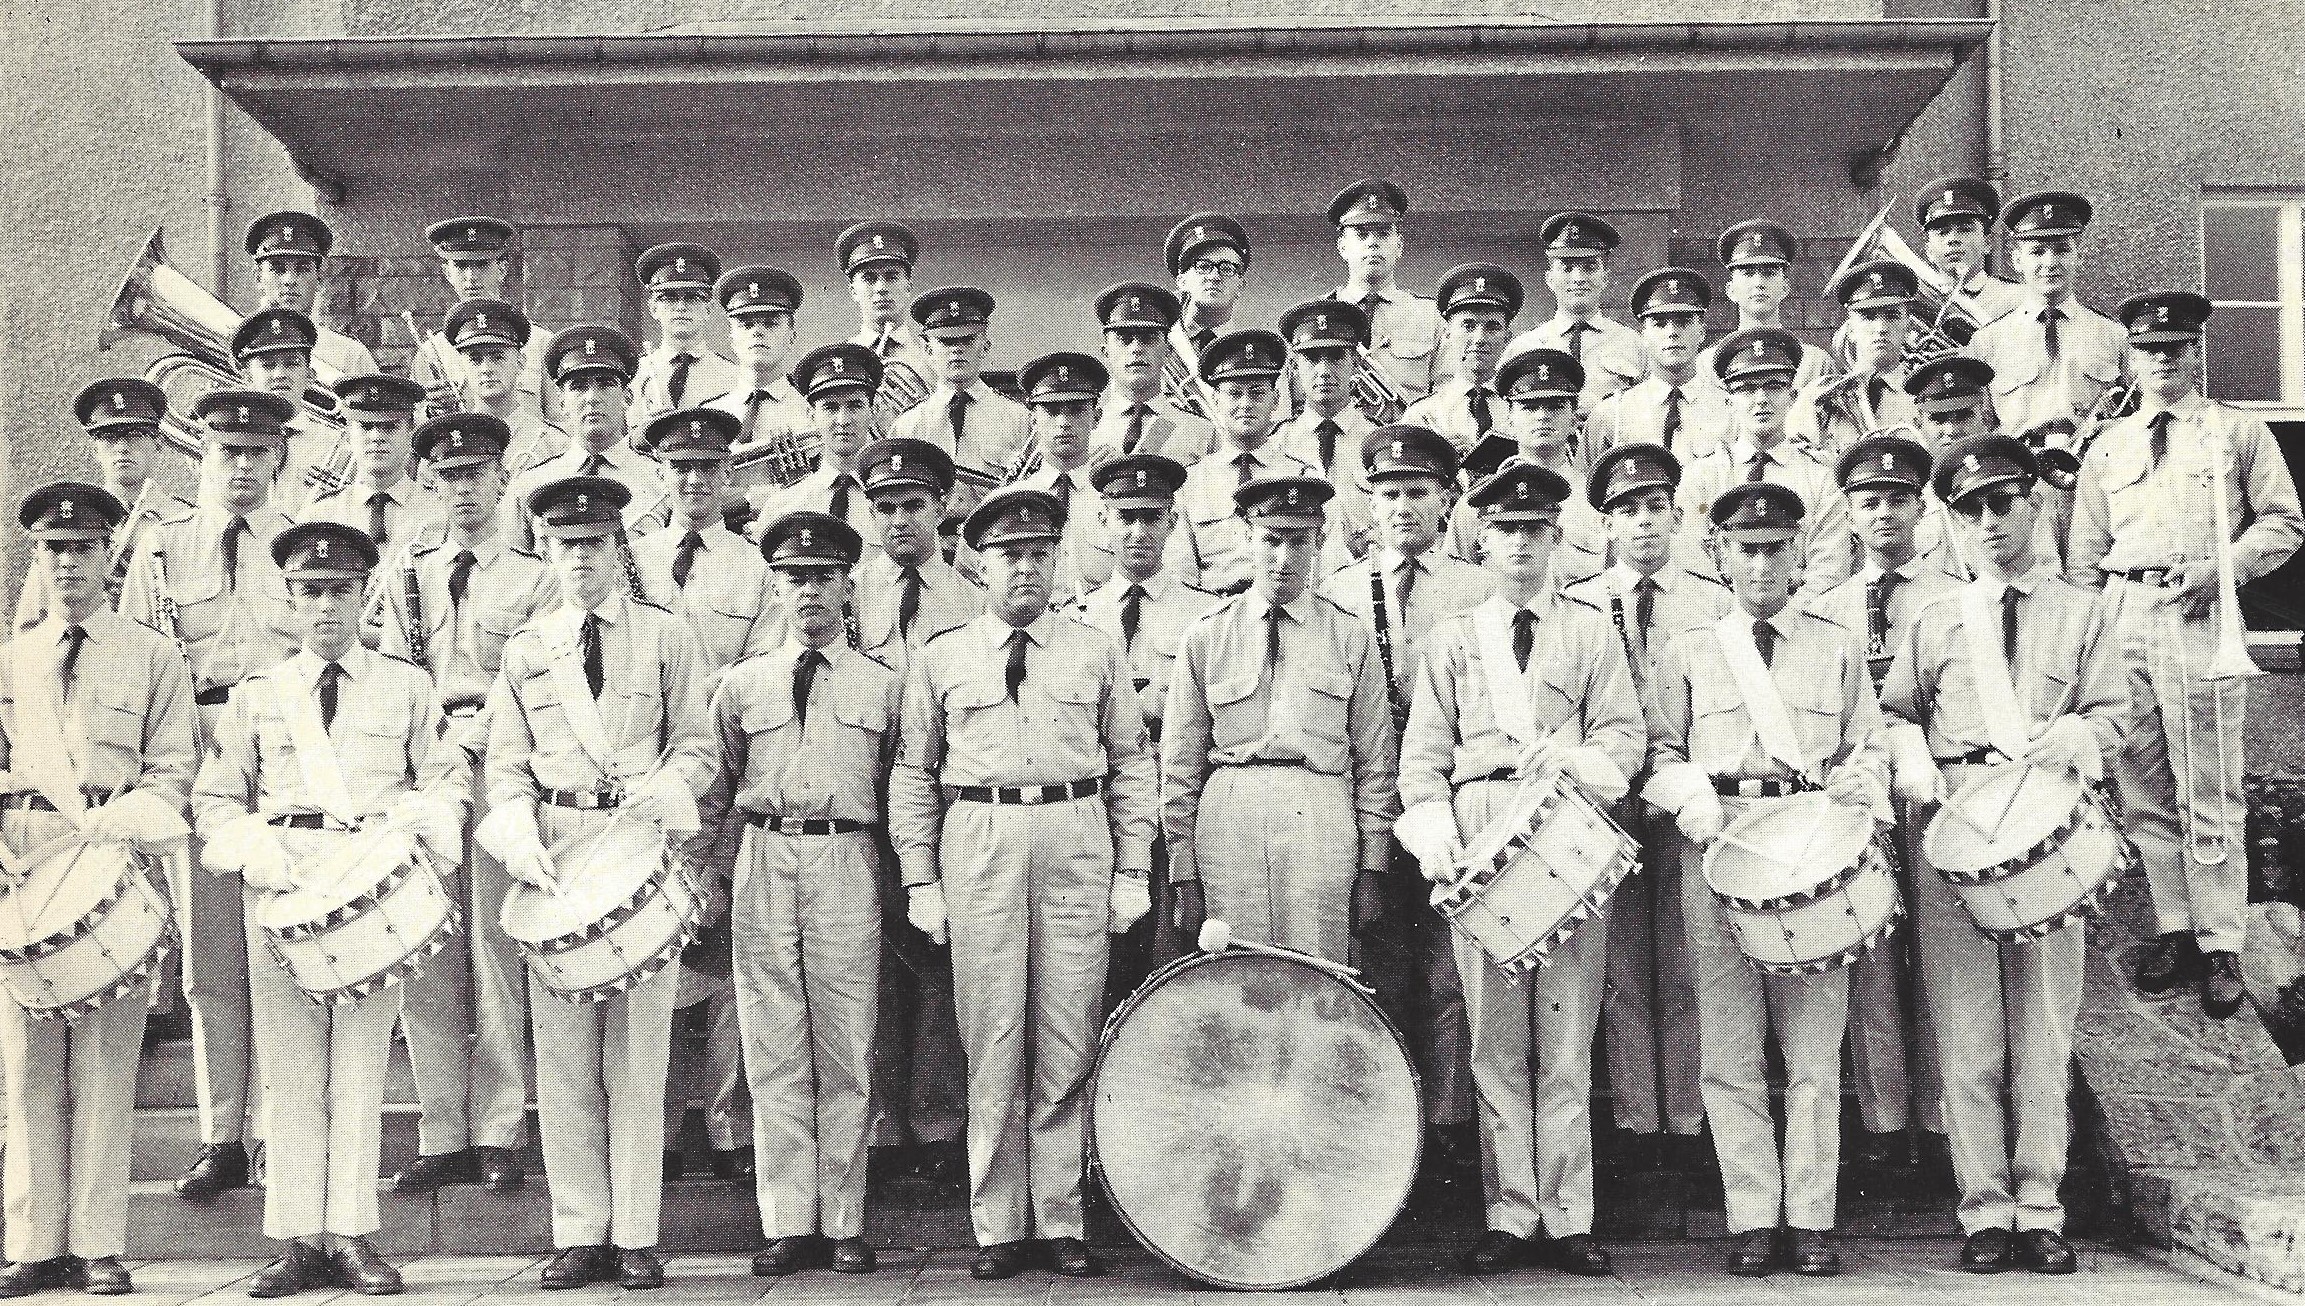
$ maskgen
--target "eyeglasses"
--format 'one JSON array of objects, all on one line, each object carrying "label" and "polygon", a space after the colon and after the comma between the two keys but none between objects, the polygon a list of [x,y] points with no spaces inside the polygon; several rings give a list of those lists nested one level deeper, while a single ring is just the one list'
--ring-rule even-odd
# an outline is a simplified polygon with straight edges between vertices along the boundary
[{"label": "eyeglasses", "polygon": [[2005,488],[1963,498],[1952,505],[1955,512],[1971,521],[1981,520],[1987,513],[1995,517],[2004,517],[2013,512],[2018,503],[2027,497],[2028,491],[2010,488]]},{"label": "eyeglasses", "polygon": [[1188,264],[1188,270],[1200,276],[1221,280],[1242,277],[1245,273],[1245,263],[1224,260],[1200,259]]}]

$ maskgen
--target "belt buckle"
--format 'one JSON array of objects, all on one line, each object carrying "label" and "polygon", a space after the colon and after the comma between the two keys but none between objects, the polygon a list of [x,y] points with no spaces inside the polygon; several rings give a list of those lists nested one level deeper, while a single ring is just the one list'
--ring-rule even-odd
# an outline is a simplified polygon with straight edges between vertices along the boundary
[{"label": "belt buckle", "polygon": [[622,781],[613,781],[606,785],[598,788],[594,792],[596,809],[605,808],[619,808],[623,805],[626,795],[626,789]]}]

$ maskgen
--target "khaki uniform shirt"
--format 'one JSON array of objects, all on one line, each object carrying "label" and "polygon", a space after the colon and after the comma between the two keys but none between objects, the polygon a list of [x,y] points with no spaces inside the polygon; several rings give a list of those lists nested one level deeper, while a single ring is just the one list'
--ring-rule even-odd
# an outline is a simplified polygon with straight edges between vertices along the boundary
[{"label": "khaki uniform shirt", "polygon": [[[100,609],[83,624],[85,634],[68,691],[60,680],[67,624],[63,612],[19,634],[0,653],[0,765],[8,769],[0,784],[8,792],[41,791],[45,782],[118,796],[134,790],[150,794],[181,815],[186,809],[198,762],[195,710],[183,660],[166,636],[108,609]],[[65,757],[31,757],[32,741],[53,736],[63,741]],[[35,712],[46,717],[46,729],[29,719]]]},{"label": "khaki uniform shirt", "polygon": [[2166,567],[2177,561],[2216,557],[2212,474],[2224,476],[2237,584],[2245,584],[2281,566],[2305,539],[2305,522],[2294,481],[2277,443],[2263,420],[2192,394],[2172,407],[2166,454],[2157,466],[2151,460],[2152,404],[2106,429],[2093,446],[2081,472],[2069,542],[2068,574],[2076,584],[2097,588],[2108,571]]},{"label": "khaki uniform shirt", "polygon": [[897,743],[902,701],[902,680],[883,663],[836,640],[819,651],[827,663],[816,671],[810,690],[805,722],[795,708],[795,670],[805,647],[797,638],[729,666],[712,695],[710,712],[719,742],[720,776],[703,805],[704,828],[715,828],[732,803],[736,810],[794,819],[835,819],[878,825]]},{"label": "khaki uniform shirt", "polygon": [[1665,445],[1685,465],[1734,439],[1735,420],[1725,391],[1694,378],[1681,385],[1681,425],[1670,440],[1665,437],[1664,422],[1672,382],[1653,374],[1596,402],[1583,427],[1582,466],[1592,467],[1603,452],[1620,444],[1643,442]]},{"label": "khaki uniform shirt", "polygon": [[175,631],[190,656],[195,691],[233,685],[287,657],[300,642],[287,603],[286,586],[270,554],[272,539],[291,522],[269,504],[246,515],[249,529],[238,537],[236,582],[228,579],[221,543],[229,515],[220,508],[204,507],[162,519],[139,546],[141,552],[124,585],[121,612],[157,618],[154,554],[165,557],[166,592],[176,600]]},{"label": "khaki uniform shirt", "polygon": [[1141,583],[1138,625],[1134,639],[1127,639],[1122,616],[1129,590],[1140,585],[1119,573],[1078,601],[1072,611],[1075,618],[1122,643],[1151,739],[1159,743],[1172,668],[1187,628],[1220,601],[1218,596],[1183,582],[1165,569]]},{"label": "khaki uniform shirt", "polygon": [[1599,401],[1640,381],[1648,372],[1647,348],[1638,329],[1598,314],[1584,321],[1593,329],[1578,332],[1582,345],[1571,348],[1571,318],[1557,312],[1552,318],[1511,340],[1499,362],[1532,348],[1552,348],[1573,354],[1582,365],[1586,379],[1577,404],[1580,415],[1589,415]]},{"label": "khaki uniform shirt", "polygon": [[627,532],[636,537],[662,527],[671,517],[671,483],[661,465],[621,440],[602,453],[593,454],[580,443],[572,443],[559,454],[514,477],[505,493],[503,511],[507,530],[515,543],[528,548],[536,543],[526,500],[535,489],[558,480],[588,473],[619,481],[631,491],[632,499],[623,512]]},{"label": "khaki uniform shirt", "polygon": [[[1807,561],[1801,584],[1804,589],[1825,589],[1847,577],[1855,567],[1856,544],[1844,498],[1829,469],[1786,439],[1767,451],[1763,480],[1792,488],[1801,498],[1805,510],[1799,538]],[[1761,453],[1746,437],[1742,437],[1687,466],[1677,497],[1683,512],[1683,532],[1700,547],[1713,533],[1708,513],[1715,500],[1733,486],[1746,480],[1754,458]]]},{"label": "khaki uniform shirt", "polygon": [[1090,442],[1092,451],[1159,453],[1188,466],[1219,446],[1220,442],[1214,428],[1205,418],[1193,415],[1159,395],[1144,402],[1145,408],[1138,445],[1132,450],[1126,447],[1134,402],[1115,388],[1105,391]]},{"label": "khaki uniform shirt", "polygon": [[[462,605],[452,604],[449,583],[456,559],[467,547],[454,541],[430,541],[415,548],[404,565],[383,577],[378,651],[421,664],[433,675],[444,712],[484,702],[501,667],[504,649],[512,636],[558,604],[556,582],[535,554],[514,547],[499,533],[469,549],[474,556]],[[406,576],[412,568],[417,579],[417,616],[422,627],[423,657],[416,657],[408,636],[411,626]]]},{"label": "khaki uniform shirt", "polygon": [[686,588],[674,583],[672,568],[678,548],[689,529],[677,524],[636,541],[632,547],[647,599],[682,616],[694,635],[706,669],[717,670],[772,646],[780,637],[768,567],[759,550],[716,521],[698,533],[702,545],[694,556]]},{"label": "khaki uniform shirt", "polygon": [[673,351],[661,342],[643,353],[631,383],[632,397],[627,410],[627,430],[643,432],[654,417],[683,408],[698,407],[746,383],[745,373],[732,361],[699,344],[679,399],[674,400],[669,387],[676,360]]},{"label": "khaki uniform shirt", "polygon": [[[1819,780],[1841,765],[1864,765],[1885,787],[1887,763],[1871,751],[1880,725],[1879,708],[1864,659],[1863,636],[1794,603],[1767,620],[1778,633],[1769,675],[1786,707],[1806,772]],[[1660,651],[1649,704],[1650,765],[1661,782],[1673,769],[1693,767],[1706,778],[1791,779],[1794,770],[1764,750],[1721,644],[1716,625],[1680,634]],[[1740,608],[1731,617],[1745,619]]]},{"label": "khaki uniform shirt", "polygon": [[1369,353],[1408,402],[1414,402],[1432,389],[1436,380],[1437,352],[1445,324],[1434,299],[1394,287],[1374,292],[1377,301],[1371,306],[1342,286],[1329,291],[1330,298],[1361,305],[1370,315]]},{"label": "khaki uniform shirt", "polygon": [[1183,546],[1172,546],[1172,557],[1181,562],[1181,575],[1205,588],[1220,592],[1240,592],[1250,579],[1249,526],[1236,512],[1234,492],[1243,482],[1242,460],[1247,459],[1248,480],[1287,475],[1321,475],[1320,468],[1279,448],[1269,440],[1254,451],[1243,451],[1229,444],[1192,465],[1175,500]]},{"label": "khaki uniform shirt", "polygon": [[968,389],[969,398],[960,439],[956,443],[951,420],[951,404],[957,393],[950,385],[940,384],[923,401],[889,425],[887,436],[916,438],[937,445],[960,465],[999,475],[1016,460],[1030,436],[1030,416],[1024,406],[996,392],[979,380]]},{"label": "khaki uniform shirt", "polygon": [[2125,369],[2126,335],[2123,326],[2070,298],[2060,308],[2064,315],[2058,324],[2059,356],[2053,361],[2047,356],[2042,301],[2027,292],[2021,304],[1975,334],[1965,352],[1993,367],[1992,402],[2002,431],[2019,437],[2044,422],[2060,418],[2080,422],[2106,389],[2120,381]]}]

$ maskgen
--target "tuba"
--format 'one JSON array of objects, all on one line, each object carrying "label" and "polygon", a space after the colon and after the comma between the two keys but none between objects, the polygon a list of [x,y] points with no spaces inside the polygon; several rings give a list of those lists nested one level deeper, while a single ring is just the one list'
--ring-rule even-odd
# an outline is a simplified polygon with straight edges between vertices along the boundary
[{"label": "tuba", "polygon": [[1163,398],[1179,410],[1204,420],[1210,420],[1213,409],[1204,386],[1172,347],[1164,358],[1161,370],[1161,385]]},{"label": "tuba", "polygon": [[1353,404],[1376,425],[1387,425],[1398,421],[1410,402],[1378,362],[1366,345],[1356,345],[1355,367],[1350,380]]},{"label": "tuba", "polygon": [[1858,265],[1877,260],[1895,261],[1913,274],[1920,289],[1903,353],[1908,367],[1964,349],[1982,324],[1956,300],[1957,285],[1912,249],[1888,221],[1897,203],[1893,197],[1862,231],[1825,283],[1829,287]]},{"label": "tuba", "polygon": [[918,369],[909,363],[889,358],[888,353],[894,333],[894,324],[883,324],[872,348],[883,364],[883,374],[873,402],[877,428],[884,433],[895,419],[927,398],[935,389]]}]

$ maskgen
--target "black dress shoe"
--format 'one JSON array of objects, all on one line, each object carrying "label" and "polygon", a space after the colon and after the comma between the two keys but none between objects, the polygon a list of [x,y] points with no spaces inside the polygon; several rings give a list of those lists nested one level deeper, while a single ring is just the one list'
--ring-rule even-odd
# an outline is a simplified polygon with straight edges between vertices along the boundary
[{"label": "black dress shoe", "polygon": [[2221,950],[2204,953],[2205,965],[2200,980],[2199,994],[2203,1013],[2212,1019],[2223,1020],[2230,1018],[2239,1010],[2246,992],[2239,959],[2235,953]]},{"label": "black dress shoe", "polygon": [[665,1182],[677,1181],[685,1176],[685,1159],[683,1153],[677,1150],[667,1149],[663,1153],[663,1163],[662,1176]]},{"label": "black dress shoe", "polygon": [[1772,1229],[1754,1229],[1738,1235],[1727,1256],[1725,1268],[1729,1274],[1744,1277],[1763,1277],[1772,1272],[1779,1264],[1776,1231]]},{"label": "black dress shoe", "polygon": [[329,1255],[317,1245],[292,1238],[280,1257],[260,1271],[251,1279],[246,1295],[255,1298],[276,1298],[294,1295],[309,1287],[331,1287],[333,1276]]},{"label": "black dress shoe", "polygon": [[869,1274],[875,1271],[877,1263],[873,1248],[861,1237],[849,1237],[836,1240],[831,1244],[831,1267],[836,1273],[851,1274]]},{"label": "black dress shoe", "polygon": [[1006,1242],[981,1248],[972,1262],[970,1271],[973,1278],[980,1280],[1001,1280],[1012,1278],[1022,1271],[1026,1262],[1026,1248],[1023,1242]]},{"label": "black dress shoe", "polygon": [[2014,1263],[2036,1273],[2061,1275],[2074,1273],[2077,1268],[2077,1256],[2058,1232],[2047,1230],[2020,1231],[2015,1238]]},{"label": "black dress shoe", "polygon": [[525,1182],[524,1166],[517,1153],[510,1149],[482,1146],[475,1150],[477,1159],[476,1166],[480,1183],[487,1191],[500,1193],[514,1191],[523,1187]]},{"label": "black dress shoe", "polygon": [[600,1245],[570,1247],[560,1250],[544,1268],[540,1277],[540,1286],[546,1290],[577,1289],[613,1278],[617,1271],[617,1259],[610,1248]]},{"label": "black dress shoe", "polygon": [[751,1271],[755,1277],[783,1277],[806,1267],[816,1259],[816,1240],[813,1236],[800,1235],[781,1237],[772,1240],[752,1258]]},{"label": "black dress shoe", "polygon": [[664,1286],[665,1278],[662,1263],[652,1251],[647,1249],[618,1249],[616,1278],[622,1288],[629,1290],[659,1289]]},{"label": "black dress shoe", "polygon": [[57,1260],[33,1262],[23,1261],[10,1263],[0,1268],[0,1298],[11,1298],[29,1295],[47,1288],[61,1286],[61,1257]]},{"label": "black dress shoe", "polygon": [[1832,1249],[1824,1232],[1815,1230],[1794,1229],[1789,1232],[1788,1262],[1795,1273],[1810,1276],[1832,1276],[1840,1273],[1841,1263],[1837,1252]]},{"label": "black dress shoe", "polygon": [[1979,1229],[1968,1236],[1964,1243],[1959,1260],[1960,1268],[1970,1273],[1987,1274],[2002,1272],[2010,1267],[2012,1259],[2012,1241],[2009,1231],[1998,1228]]},{"label": "black dress shoe", "polygon": [[341,1240],[330,1256],[335,1283],[358,1294],[374,1296],[397,1295],[403,1290],[402,1277],[396,1269],[388,1264],[366,1237],[352,1237]]},{"label": "black dress shoe", "polygon": [[725,1150],[717,1149],[713,1150],[710,1163],[712,1172],[718,1179],[727,1182],[746,1182],[752,1180],[755,1174],[754,1152],[750,1146]]},{"label": "black dress shoe", "polygon": [[420,1194],[434,1191],[446,1184],[470,1184],[477,1181],[478,1171],[473,1151],[466,1149],[455,1152],[431,1155],[421,1155],[394,1175],[390,1181],[391,1191],[401,1194]]},{"label": "black dress shoe", "polygon": [[2196,936],[2188,930],[2161,934],[2138,964],[2133,975],[2134,986],[2142,993],[2156,995],[2178,988],[2192,981],[2200,973],[2201,957]]},{"label": "black dress shoe", "polygon": [[1099,1277],[1106,1271],[1098,1258],[1093,1255],[1083,1240],[1075,1237],[1057,1237],[1049,1240],[1047,1246],[1052,1268],[1058,1275],[1076,1278]]},{"label": "black dress shoe", "polygon": [[1612,1261],[1607,1251],[1596,1243],[1590,1234],[1570,1234],[1553,1241],[1549,1250],[1549,1262],[1557,1269],[1569,1274],[1590,1277],[1605,1277],[1613,1272]]},{"label": "black dress shoe", "polygon": [[75,1262],[72,1285],[91,1295],[124,1295],[134,1291],[130,1273],[115,1257],[105,1256]]},{"label": "black dress shoe", "polygon": [[1529,1248],[1525,1240],[1508,1232],[1490,1230],[1483,1233],[1463,1257],[1462,1267],[1468,1274],[1481,1275],[1503,1272],[1524,1264],[1528,1258]]},{"label": "black dress shoe", "polygon": [[194,1162],[176,1182],[175,1191],[180,1198],[197,1201],[210,1200],[222,1191],[246,1186],[249,1180],[248,1154],[240,1142],[201,1146]]}]

